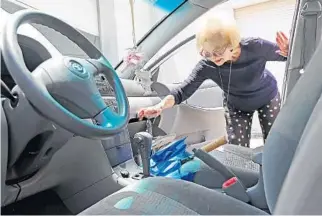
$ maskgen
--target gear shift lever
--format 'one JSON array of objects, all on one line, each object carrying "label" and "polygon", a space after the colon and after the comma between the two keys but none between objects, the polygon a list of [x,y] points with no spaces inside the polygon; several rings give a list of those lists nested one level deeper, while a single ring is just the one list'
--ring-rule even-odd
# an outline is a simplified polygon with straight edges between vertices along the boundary
[{"label": "gear shift lever", "polygon": [[135,134],[133,139],[134,143],[137,147],[139,151],[141,158],[142,162],[143,172],[144,177],[149,177],[150,175],[150,159],[152,148],[152,135],[146,132],[140,132],[136,134]]}]

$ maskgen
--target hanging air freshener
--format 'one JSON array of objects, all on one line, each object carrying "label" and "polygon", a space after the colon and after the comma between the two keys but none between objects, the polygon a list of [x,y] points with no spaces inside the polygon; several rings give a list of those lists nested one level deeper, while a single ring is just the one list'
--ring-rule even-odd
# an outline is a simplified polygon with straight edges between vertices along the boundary
[{"label": "hanging air freshener", "polygon": [[135,66],[138,65],[142,62],[143,58],[144,55],[135,48],[130,48],[132,49],[128,49],[128,50],[125,57],[124,56],[124,61],[125,61],[127,65],[131,65]]}]

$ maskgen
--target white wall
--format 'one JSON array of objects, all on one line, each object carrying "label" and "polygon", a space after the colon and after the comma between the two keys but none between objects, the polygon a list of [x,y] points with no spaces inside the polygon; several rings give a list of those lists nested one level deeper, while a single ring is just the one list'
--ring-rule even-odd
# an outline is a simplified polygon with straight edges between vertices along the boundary
[{"label": "white wall", "polygon": [[28,5],[45,12],[58,17],[66,22],[71,25],[77,28],[93,35],[97,36],[99,35],[96,2],[95,0],[19,0]]},{"label": "white wall", "polygon": [[[260,37],[265,39],[271,41],[275,42],[276,34],[277,31],[282,31],[289,35],[291,28],[295,5],[296,0],[271,0],[271,1],[262,3],[247,7],[236,10],[235,14],[238,25],[241,31],[242,36],[247,37]],[[269,62],[266,67],[274,74],[277,79],[279,88],[281,89],[285,70],[285,63],[275,62]]]}]

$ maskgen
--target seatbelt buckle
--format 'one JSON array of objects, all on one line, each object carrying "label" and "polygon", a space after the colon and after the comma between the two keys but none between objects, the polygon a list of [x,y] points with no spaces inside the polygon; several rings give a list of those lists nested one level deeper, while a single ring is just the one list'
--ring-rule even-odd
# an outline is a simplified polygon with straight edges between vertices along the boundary
[{"label": "seatbelt buckle", "polygon": [[248,203],[250,200],[250,199],[243,184],[242,183],[237,177],[232,177],[223,183],[222,188],[222,190],[225,194],[235,198],[241,201]]}]

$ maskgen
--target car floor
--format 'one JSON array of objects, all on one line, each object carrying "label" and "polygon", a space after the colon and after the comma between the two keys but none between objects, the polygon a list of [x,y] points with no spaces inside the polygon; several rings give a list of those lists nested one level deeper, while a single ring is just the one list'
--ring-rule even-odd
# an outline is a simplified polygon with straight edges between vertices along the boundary
[{"label": "car floor", "polygon": [[5,207],[1,208],[1,215],[72,215],[72,214],[63,203],[56,193],[52,191],[45,191],[12,204]]}]

